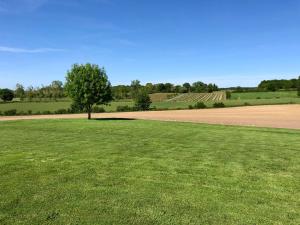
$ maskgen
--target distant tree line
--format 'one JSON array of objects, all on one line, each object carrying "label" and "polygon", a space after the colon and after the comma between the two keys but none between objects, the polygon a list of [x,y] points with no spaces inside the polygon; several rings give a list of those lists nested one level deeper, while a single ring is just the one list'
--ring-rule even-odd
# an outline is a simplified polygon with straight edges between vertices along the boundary
[{"label": "distant tree line", "polygon": [[191,92],[198,93],[204,93],[218,91],[219,89],[217,85],[215,84],[206,84],[200,81],[191,84],[189,83],[185,83],[181,85],[177,85],[170,83],[159,83],[155,84],[151,83],[147,83],[144,85],[141,84],[139,80],[135,80],[131,82],[131,85],[121,85],[113,86],[112,88],[113,96],[117,99],[135,98],[134,94],[138,90],[142,90],[148,94],[159,93],[187,93]]},{"label": "distant tree line", "polygon": [[242,92],[259,92],[270,91],[289,90],[297,90],[300,88],[299,86],[300,78],[296,79],[292,79],[288,80],[284,79],[278,80],[265,80],[261,81],[259,85],[256,87],[243,87],[239,86],[235,87],[222,88],[222,90],[229,90],[233,92],[239,93]]},{"label": "distant tree line", "polygon": [[[203,82],[199,81],[192,83],[187,82],[181,85],[177,85],[170,83],[156,83],[158,84],[147,83],[143,86],[139,80],[132,81],[130,85],[119,85],[111,87],[112,95],[114,99],[136,99],[137,94],[145,95],[143,94],[164,93],[208,93],[220,90],[228,90],[232,92],[241,92],[264,91],[293,90],[297,90],[299,97],[300,95],[300,76],[298,79],[284,80],[264,80],[256,87],[233,87],[220,89],[216,84],[206,84]],[[37,87],[30,86],[26,88],[21,84],[17,84],[15,90],[4,89],[0,90],[0,98],[4,101],[9,101],[12,96],[16,98],[25,99],[29,101],[46,99],[53,100],[68,97],[65,86],[61,81],[56,80],[45,86]]]},{"label": "distant tree line", "polygon": [[259,90],[268,91],[288,90],[293,90],[297,89],[298,85],[298,79],[294,79],[288,80],[283,79],[279,80],[265,80],[261,82],[258,86],[258,88]]},{"label": "distant tree line", "polygon": [[40,99],[47,98],[51,100],[56,100],[60,98],[66,97],[66,94],[64,90],[64,86],[62,82],[60,81],[54,81],[49,85],[45,86],[37,87],[30,86],[26,88],[21,84],[17,84],[13,93],[14,93],[14,97],[19,98],[22,100],[27,99],[28,101],[32,101],[34,99]]},{"label": "distant tree line", "polygon": [[[177,85],[169,83],[156,83],[158,84],[147,83],[143,86],[139,80],[133,80],[130,85],[118,85],[112,87],[112,94],[115,99],[132,99],[135,97],[134,95],[139,89],[148,94],[159,93],[187,93],[191,92],[198,93],[204,93],[218,91],[219,89],[216,84],[206,84],[200,81],[192,83],[185,83],[181,85]],[[28,101],[47,99],[51,100],[55,100],[69,96],[66,91],[65,85],[60,81],[56,80],[45,86],[37,87],[30,86],[26,88],[21,84],[17,83],[15,89],[13,92],[15,98],[19,98],[21,101],[26,99]]]},{"label": "distant tree line", "polygon": [[236,86],[238,87],[234,87],[222,88],[221,90],[229,91],[234,93],[249,92],[257,92],[258,90],[258,88],[256,87],[246,87]]}]

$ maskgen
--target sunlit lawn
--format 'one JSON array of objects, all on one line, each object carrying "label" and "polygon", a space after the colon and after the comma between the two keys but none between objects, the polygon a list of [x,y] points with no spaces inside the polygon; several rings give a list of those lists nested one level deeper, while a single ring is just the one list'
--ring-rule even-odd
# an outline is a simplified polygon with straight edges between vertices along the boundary
[{"label": "sunlit lawn", "polygon": [[127,120],[42,120],[30,121],[0,122],[0,224],[217,224],[300,224],[300,132],[292,130],[252,128],[182,123]]}]

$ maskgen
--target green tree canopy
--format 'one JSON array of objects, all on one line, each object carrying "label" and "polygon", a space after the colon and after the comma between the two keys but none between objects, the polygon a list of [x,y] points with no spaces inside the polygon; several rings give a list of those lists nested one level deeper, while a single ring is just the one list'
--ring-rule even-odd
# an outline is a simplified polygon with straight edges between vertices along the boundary
[{"label": "green tree canopy", "polygon": [[184,87],[184,92],[190,92],[191,91],[191,87],[190,83],[186,83],[188,82],[184,83],[182,86]]},{"label": "green tree canopy", "polygon": [[263,90],[269,91],[286,90],[293,89],[297,88],[297,79],[293,79],[289,80],[282,79],[280,80],[264,80],[258,85],[258,89]]},{"label": "green tree canopy", "polygon": [[107,104],[112,100],[112,96],[111,85],[106,74],[105,70],[97,65],[91,64],[80,65],[78,64],[74,64],[71,69],[71,70],[67,72],[66,81],[66,90],[68,94],[73,100],[75,105],[77,105],[88,113],[88,119],[91,119],[91,115],[92,109],[94,105]]},{"label": "green tree canopy", "polygon": [[218,91],[218,86],[215,84],[210,84],[212,83],[208,84],[207,89],[209,93],[211,93],[215,91]]},{"label": "green tree canopy", "polygon": [[149,110],[150,108],[150,106],[152,102],[149,95],[148,94],[145,90],[141,90],[143,91],[139,91],[139,92],[134,99],[135,105],[135,107],[139,110]]},{"label": "green tree canopy", "polygon": [[207,92],[207,84],[204,83],[200,81],[196,81],[198,82],[193,83],[192,88],[193,92],[199,93],[206,92]]},{"label": "green tree canopy", "polygon": [[49,87],[50,87],[50,89],[52,93],[52,97],[54,97],[54,99],[60,98],[63,97],[63,83],[60,81],[56,80],[52,82]]},{"label": "green tree canopy", "polygon": [[17,85],[16,83],[15,96],[21,99],[22,100],[25,96],[25,91],[24,86],[18,83]]},{"label": "green tree canopy", "polygon": [[12,90],[8,89],[0,89],[0,97],[4,102],[11,101],[13,100],[14,96],[14,92]]},{"label": "green tree canopy", "polygon": [[141,87],[141,84],[139,80],[134,80],[132,81],[131,82],[131,86],[130,84],[131,88],[131,96],[132,98],[136,98],[136,97],[138,94]]}]

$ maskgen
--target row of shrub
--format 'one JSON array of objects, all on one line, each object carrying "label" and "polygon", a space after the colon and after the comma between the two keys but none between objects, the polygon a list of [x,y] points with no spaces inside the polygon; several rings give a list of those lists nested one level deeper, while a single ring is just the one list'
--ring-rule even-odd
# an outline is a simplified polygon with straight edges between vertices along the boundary
[{"label": "row of shrub", "polygon": [[189,109],[203,109],[208,107],[202,102],[199,102],[194,105],[189,105]]},{"label": "row of shrub", "polygon": [[[280,99],[282,97],[278,96],[274,96],[276,97],[273,97],[273,99]],[[258,97],[255,98],[257,99],[262,99],[262,98],[258,96]],[[271,99],[272,99],[272,98],[271,97]]]},{"label": "row of shrub", "polygon": [[[30,110],[26,111],[28,112],[22,111],[18,111],[15,109],[8,110],[3,112],[0,111],[0,115],[8,116],[23,115],[41,115],[60,114],[67,114],[82,113],[86,113],[86,111],[85,110],[81,110],[75,107],[72,107],[68,109],[59,109],[55,111],[42,111],[33,112]],[[116,111],[119,112],[123,112],[140,111],[140,109],[138,107],[134,106],[122,105],[124,106],[117,106]],[[104,108],[102,107],[95,106],[92,110],[93,113],[102,113],[106,112]],[[156,110],[156,108],[154,107],[149,110]]]},{"label": "row of shrub", "polygon": [[[83,110],[78,110],[70,108],[68,109],[59,109],[55,111],[42,111],[32,112],[33,111],[29,110],[26,112],[22,111],[18,111],[15,109],[8,110],[3,112],[0,111],[0,115],[8,116],[25,115],[40,115],[61,114],[68,114],[81,113],[85,113],[85,111]],[[138,107],[132,106],[125,105],[121,106],[117,106],[116,111],[119,112],[126,112],[139,111]],[[189,105],[189,109],[204,109],[208,107],[203,102],[199,102],[194,105]],[[95,113],[102,113],[106,112],[104,108],[102,107],[94,106],[92,112]],[[213,108],[223,108],[227,106],[222,102],[217,102],[213,104]],[[153,111],[158,110],[172,110],[169,108],[161,108],[157,109],[156,107],[153,107],[149,109]],[[246,106],[252,105],[246,102],[243,104]],[[178,110],[184,109],[182,108],[175,108]]]},{"label": "row of shrub", "polygon": [[138,111],[138,110],[135,106],[131,106],[125,105],[124,106],[120,105],[121,106],[117,106],[116,111],[119,112],[127,112],[134,111]]},{"label": "row of shrub", "polygon": [[[125,105],[123,106],[117,106],[116,111],[119,112],[124,112],[139,111],[138,107]],[[194,105],[189,105],[189,109],[204,109],[208,107],[203,102],[199,102]],[[181,110],[185,108],[171,108],[173,109],[167,108],[161,108],[157,109],[156,107],[153,107],[149,109],[153,111],[158,110],[160,111],[165,110]],[[214,109],[215,108],[222,108],[226,107],[224,103],[222,102],[217,102],[213,104]]]},{"label": "row of shrub", "polygon": [[[189,109],[204,109],[208,107],[204,104],[206,103],[200,102],[199,102],[194,105],[189,105]],[[213,104],[213,108],[222,108],[226,107],[224,103],[222,102],[217,102]]]},{"label": "row of shrub", "polygon": [[[41,115],[60,114],[68,114],[81,113],[85,113],[85,111],[83,110],[77,110],[70,108],[68,109],[60,109],[53,111],[42,111],[32,112],[32,110],[24,111],[18,111],[15,109],[13,109],[5,111],[0,111],[0,115],[8,116],[25,115]],[[92,110],[93,113],[104,113],[105,111],[106,110],[102,107],[95,106]]]},{"label": "row of shrub", "polygon": [[[136,106],[132,106],[125,105],[121,106],[117,106],[116,111],[119,112],[126,112],[139,111],[143,111],[142,109]],[[148,110],[157,110],[156,107],[150,107],[152,108],[148,108]],[[168,109],[159,109],[162,110],[170,110]]]}]

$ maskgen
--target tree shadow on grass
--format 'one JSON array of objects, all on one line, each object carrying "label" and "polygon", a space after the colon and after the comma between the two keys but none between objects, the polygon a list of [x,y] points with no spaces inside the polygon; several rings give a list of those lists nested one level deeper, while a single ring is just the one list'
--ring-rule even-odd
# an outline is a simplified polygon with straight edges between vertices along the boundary
[{"label": "tree shadow on grass", "polygon": [[91,120],[106,121],[128,121],[135,120],[137,119],[131,118],[94,118]]}]

